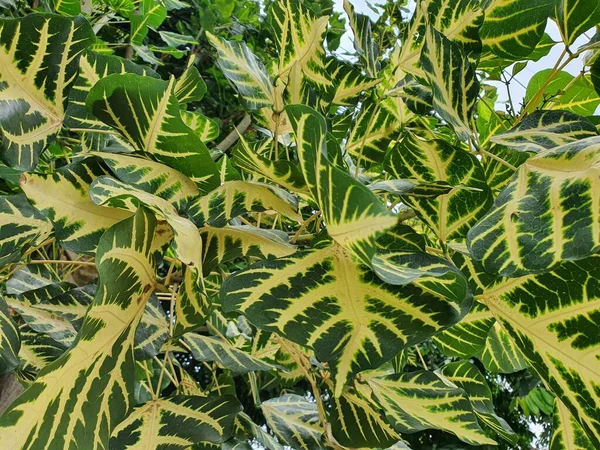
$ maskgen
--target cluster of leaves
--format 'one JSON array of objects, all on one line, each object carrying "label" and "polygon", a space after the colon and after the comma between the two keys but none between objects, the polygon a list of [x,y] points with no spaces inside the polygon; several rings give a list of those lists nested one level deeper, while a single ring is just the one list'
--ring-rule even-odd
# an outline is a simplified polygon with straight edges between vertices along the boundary
[{"label": "cluster of leaves", "polygon": [[[0,445],[10,449],[182,448],[405,449],[489,447],[530,448],[523,423],[497,414],[499,379],[524,390],[508,402],[533,415],[553,415],[550,449],[600,449],[600,143],[594,113],[600,102],[600,39],[597,34],[575,49],[574,42],[600,22],[600,4],[587,0],[420,0],[412,13],[395,1],[383,5],[377,24],[345,2],[345,16],[354,38],[354,59],[335,55],[344,29],[344,18],[326,1],[277,0],[260,5],[251,1],[43,0],[24,5],[5,0],[0,2],[0,106],[2,195],[0,199],[0,375],[15,377],[25,389],[0,417]],[[508,80],[557,45],[565,48],[554,68],[535,74],[528,85],[523,105],[498,112],[493,81]],[[554,42],[544,32],[548,19],[556,22],[563,42]],[[575,77],[563,71],[575,59],[584,69]]]}]

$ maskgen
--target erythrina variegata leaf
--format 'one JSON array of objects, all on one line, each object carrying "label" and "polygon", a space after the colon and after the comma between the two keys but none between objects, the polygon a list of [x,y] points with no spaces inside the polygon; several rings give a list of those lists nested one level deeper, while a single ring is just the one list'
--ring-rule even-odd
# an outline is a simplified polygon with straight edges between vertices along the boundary
[{"label": "erythrina variegata leaf", "polygon": [[285,108],[293,127],[300,166],[311,195],[320,208],[326,221],[328,234],[338,243],[348,249],[369,265],[372,254],[373,239],[376,234],[394,225],[396,219],[368,188],[340,169],[334,166],[328,158],[326,139],[327,126],[323,117],[311,108],[299,105],[295,105]]},{"label": "erythrina variegata leaf", "polygon": [[598,318],[600,314],[600,289],[597,279],[598,267],[600,259],[597,255],[576,261],[563,262],[550,272],[509,279],[485,291],[482,296],[483,301],[515,341],[533,369],[557,396],[580,424],[596,447],[600,445],[600,394],[598,390],[598,380],[600,376],[600,336],[597,331]]},{"label": "erythrina variegata leaf", "polygon": [[348,135],[345,146],[345,150],[357,159],[357,163],[369,167],[374,164],[380,163],[392,138],[396,135],[399,129],[399,124],[396,115],[380,102],[369,99],[366,99],[363,103],[359,114],[352,126]]},{"label": "erythrina variegata leaf", "polygon": [[0,375],[3,375],[15,369],[19,364],[19,359],[18,355],[21,347],[21,341],[19,331],[13,319],[12,319],[4,299],[0,298]]},{"label": "erythrina variegata leaf", "polygon": [[579,36],[598,24],[600,21],[600,5],[597,1],[575,0],[557,0],[553,16],[556,18],[561,35],[566,45],[571,45]]},{"label": "erythrina variegata leaf", "polygon": [[492,393],[485,378],[477,368],[476,366],[465,360],[444,365],[438,375],[465,391],[475,414],[480,422],[484,423],[501,437],[513,445],[517,443],[518,437],[506,421],[497,415],[492,400]]},{"label": "erythrina variegata leaf", "polygon": [[188,202],[199,195],[199,190],[191,179],[166,165],[144,158],[116,153],[96,152],[89,153],[102,159],[109,168],[116,178],[139,189],[162,198],[170,202],[179,210],[184,210]]},{"label": "erythrina variegata leaf", "polygon": [[70,128],[78,130],[101,131],[111,130],[110,126],[97,119],[86,110],[86,99],[92,87],[101,79],[106,78],[109,74],[120,73],[132,73],[157,78],[159,77],[154,71],[146,67],[140,66],[128,60],[112,55],[105,55],[97,53],[88,49],[82,55],[79,60],[80,64],[79,68],[79,72],[70,94],[68,107],[66,113],[65,125]]},{"label": "erythrina variegata leaf", "polygon": [[197,199],[188,205],[187,213],[191,220],[198,226],[209,225],[219,227],[225,226],[228,221],[244,213],[252,211],[259,212],[270,210],[276,211],[286,217],[299,222],[301,218],[297,212],[297,200],[288,192],[270,185],[255,182],[237,181],[229,181],[207,194]]},{"label": "erythrina variegata leaf", "polygon": [[182,120],[198,137],[202,142],[207,143],[217,138],[221,132],[217,122],[205,116],[199,112],[189,111],[181,111],[181,116]]},{"label": "erythrina variegata leaf", "polygon": [[179,106],[174,93],[175,81],[172,77],[169,82],[133,74],[113,74],[97,82],[91,90],[86,101],[88,111],[108,125],[116,129],[136,150],[146,152],[159,161],[178,170],[193,180],[204,193],[218,186],[218,171],[207,148],[197,136],[181,119]]},{"label": "erythrina variegata leaf", "polygon": [[302,174],[293,162],[285,160],[279,160],[273,161],[267,157],[260,151],[272,144],[271,139],[258,148],[252,147],[250,143],[245,140],[244,137],[240,137],[240,144],[233,152],[233,161],[236,166],[254,175],[264,177],[272,182],[293,192],[307,193],[308,191]]},{"label": "erythrina variegata leaf", "polygon": [[328,363],[334,374],[336,396],[341,395],[343,386],[351,376],[363,370],[375,368],[393,357],[403,348],[421,341],[460,320],[470,306],[470,300],[464,284],[462,292],[458,284],[448,299],[433,288],[438,280],[434,277],[423,276],[409,285],[395,286],[381,282],[373,272],[354,262],[347,251],[339,244],[329,243],[321,248],[304,251],[285,258],[262,261],[241,272],[227,278],[221,291],[222,303],[226,311],[241,310],[258,328],[279,333],[294,342],[314,349],[318,359]]},{"label": "erythrina variegata leaf", "polygon": [[29,249],[31,245],[40,244],[52,233],[52,224],[38,211],[29,204],[26,198],[22,193],[17,195],[5,196],[0,197],[0,268],[9,263],[19,260],[23,253]]},{"label": "erythrina variegata leaf", "polygon": [[339,398],[331,398],[331,410],[330,419],[332,426],[332,433],[337,442],[343,445],[372,448],[373,447],[386,448],[399,440],[400,436],[386,420],[379,404],[363,396],[354,388],[346,387]]},{"label": "erythrina variegata leaf", "polygon": [[179,104],[184,104],[190,102],[199,102],[203,97],[207,90],[206,84],[200,75],[195,65],[195,56],[191,56],[189,60],[185,71],[178,79],[175,85],[175,95]]},{"label": "erythrina variegata leaf", "polygon": [[549,450],[591,450],[595,448],[594,446],[572,414],[559,399],[555,399],[555,403],[553,421],[553,432],[549,446]]},{"label": "erythrina variegata leaf", "polygon": [[316,404],[308,401],[303,397],[293,394],[286,394],[278,398],[270,399],[260,405],[269,426],[283,443],[295,449],[310,450],[319,450],[323,449],[322,440],[323,428],[320,422],[319,415]]},{"label": "erythrina variegata leaf", "polygon": [[480,87],[474,70],[461,47],[447,38],[430,25],[426,30],[425,43],[421,55],[420,61],[430,86],[433,92],[433,105],[438,114],[452,126],[461,139],[465,140],[473,133],[471,129],[471,120],[474,107]]},{"label": "erythrina variegata leaf", "polygon": [[106,171],[96,159],[88,159],[82,162],[77,162],[61,168],[52,174],[44,175],[29,173],[23,175],[21,181],[21,187],[29,200],[38,210],[52,222],[56,238],[66,249],[80,253],[93,253],[100,237],[105,230],[114,224],[130,216],[130,212],[122,211],[96,205],[89,199],[89,186],[95,178],[106,175]]},{"label": "erythrina variegata leaf", "polygon": [[598,192],[600,184],[600,137],[590,137],[558,147],[547,149],[528,159],[518,170],[508,185],[497,198],[492,209],[468,232],[469,246],[474,258],[481,261],[485,270],[492,273],[499,273],[504,276],[518,276],[530,273],[546,271],[562,260],[574,260],[583,258],[598,250],[600,243],[600,196]]},{"label": "erythrina variegata leaf", "polygon": [[543,35],[548,18],[552,14],[556,1],[552,0],[493,0],[488,3],[485,12],[485,19],[479,32],[485,49],[488,49],[496,55],[511,60],[516,60],[526,57],[533,51]]},{"label": "erythrina variegata leaf", "polygon": [[136,209],[139,203],[146,206],[156,214],[164,218],[174,231],[173,250],[177,257],[186,267],[182,284],[179,290],[176,304],[177,322],[177,333],[195,328],[200,325],[207,315],[211,305],[205,291],[202,275],[202,241],[198,229],[189,219],[179,216],[175,208],[166,200],[130,186],[110,177],[104,176],[95,180],[90,188],[90,198],[97,204],[132,210]]},{"label": "erythrina variegata leaf", "polygon": [[405,179],[412,179],[425,183],[443,182],[454,187],[449,193],[433,198],[414,197],[409,195],[401,197],[405,203],[414,209],[422,220],[431,228],[442,241],[463,239],[466,233],[491,205],[492,199],[490,190],[486,183],[484,172],[478,159],[466,150],[437,139],[426,139],[407,132],[396,147],[389,152],[383,166],[394,178]]},{"label": "erythrina variegata leaf", "polygon": [[136,328],[155,283],[151,251],[155,220],[149,212],[141,208],[135,215],[111,227],[103,236],[98,246],[96,261],[100,278],[98,291],[73,346],[55,362],[46,366],[37,378],[0,419],[0,432],[3,444],[8,448],[44,450],[54,448],[71,448],[75,445],[91,449],[107,449],[111,430],[121,422],[133,407],[134,362],[133,355],[133,341]]},{"label": "erythrina variegata leaf", "polygon": [[[397,63],[403,77],[407,73],[420,78],[425,78],[425,74],[419,63],[421,53],[425,40],[426,23],[428,22],[437,30],[450,40],[461,46],[465,53],[476,57],[481,52],[481,43],[478,32],[480,26],[483,20],[484,12],[479,2],[475,0],[435,0],[422,3],[419,3],[409,25],[403,33],[402,45],[397,58]],[[397,76],[395,82],[402,81]]]},{"label": "erythrina variegata leaf", "polygon": [[437,428],[453,433],[464,442],[474,445],[495,444],[495,441],[485,435],[477,420],[467,395],[462,389],[446,384],[436,373],[428,371],[415,371],[412,372],[382,377],[372,377],[367,379],[367,384],[371,390],[375,399],[384,411],[387,419],[398,432],[408,433],[431,428]]},{"label": "erythrina variegata leaf", "polygon": [[291,77],[295,67],[299,68],[307,79],[312,83],[322,86],[330,84],[325,72],[325,63],[324,59],[325,53],[322,43],[328,20],[328,16],[315,17],[308,7],[299,0],[283,0],[272,3],[268,12],[273,30],[273,34],[279,50],[279,56],[277,68],[277,76],[286,83]]},{"label": "erythrina variegata leaf", "polygon": [[20,19],[0,18],[0,66],[2,70],[0,74],[0,125],[2,129],[2,142],[6,148],[1,156],[9,165],[21,170],[31,170],[36,167],[39,156],[55,136],[62,126],[70,90],[76,80],[80,54],[95,40],[91,25],[81,16],[73,19],[52,15],[32,14]]},{"label": "erythrina variegata leaf", "polygon": [[343,4],[344,9],[349,18],[349,22],[354,35],[354,46],[356,50],[361,56],[368,76],[372,78],[376,78],[379,70],[379,64],[378,59],[379,53],[379,49],[375,40],[373,39],[371,29],[371,19],[365,15],[356,13],[353,6],[346,0]]},{"label": "erythrina variegata leaf", "polygon": [[270,256],[279,257],[291,255],[296,251],[296,247],[288,243],[288,237],[286,233],[279,230],[267,230],[250,226],[243,225],[241,226],[226,226],[221,228],[208,226],[201,227],[200,232],[203,242],[203,271],[208,273],[220,264],[243,256],[265,258]]},{"label": "erythrina variegata leaf", "polygon": [[227,341],[211,336],[204,336],[194,333],[187,333],[184,338],[184,342],[196,360],[202,362],[211,362],[216,361],[223,367],[237,373],[245,373],[253,371],[268,371],[277,369],[277,367],[252,356],[242,350],[237,348]]},{"label": "erythrina variegata leaf", "polygon": [[529,152],[538,153],[546,149],[556,147],[585,138],[597,135],[596,127],[586,118],[566,111],[544,111],[538,110],[528,115],[515,127],[510,130],[491,137],[491,141],[522,152]]},{"label": "erythrina variegata leaf", "polygon": [[169,397],[153,400],[137,408],[122,422],[114,429],[110,443],[110,448],[115,450],[134,449],[142,450],[163,448],[176,449],[186,449],[199,442],[206,441],[214,443],[225,442],[233,432],[235,415],[241,409],[238,401],[234,396],[225,395],[217,397],[191,396],[179,396]]},{"label": "erythrina variegata leaf", "polygon": [[208,33],[209,41],[217,51],[219,56],[218,65],[225,75],[237,89],[249,109],[258,109],[274,105],[275,101],[275,93],[273,85],[266,70],[262,64],[243,42],[228,41]]}]

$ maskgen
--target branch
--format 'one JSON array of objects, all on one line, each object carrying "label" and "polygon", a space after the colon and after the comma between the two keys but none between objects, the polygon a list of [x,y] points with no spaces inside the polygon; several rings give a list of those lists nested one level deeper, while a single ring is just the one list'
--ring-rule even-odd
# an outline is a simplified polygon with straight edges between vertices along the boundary
[{"label": "branch", "polygon": [[251,123],[251,119],[250,115],[246,113],[238,125],[216,146],[216,150],[224,153],[232,146],[236,143],[240,136],[247,130]]}]

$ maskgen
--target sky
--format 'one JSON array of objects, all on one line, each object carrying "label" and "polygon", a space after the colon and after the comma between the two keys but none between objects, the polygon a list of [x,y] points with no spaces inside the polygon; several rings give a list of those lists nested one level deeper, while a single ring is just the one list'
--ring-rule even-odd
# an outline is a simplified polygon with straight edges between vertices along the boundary
[{"label": "sky", "polygon": [[[530,61],[527,65],[515,78],[511,83],[511,94],[516,108],[523,100],[528,82],[534,74],[544,69],[552,68],[558,59],[564,47],[562,44],[557,44],[551,50],[548,55],[536,62]],[[368,7],[366,0],[350,0],[357,12],[367,15],[377,21],[378,15]],[[508,94],[502,82],[488,82],[497,87],[499,96],[497,104],[498,109],[504,110],[504,104],[508,99]],[[346,27],[348,29],[341,42],[341,50],[353,51],[352,33],[347,22]],[[581,58],[572,62],[563,69],[573,75],[580,74],[582,67]],[[560,35],[557,27],[555,23],[549,20],[546,29],[546,31],[554,41],[560,41]],[[587,33],[588,37],[584,35],[580,36],[575,42],[571,48],[576,49],[588,41],[592,34]],[[343,0],[335,0],[335,10],[343,12]],[[415,9],[415,0],[408,0],[408,7],[411,11]],[[377,4],[376,0],[370,4]],[[506,70],[510,73],[511,67]]]}]

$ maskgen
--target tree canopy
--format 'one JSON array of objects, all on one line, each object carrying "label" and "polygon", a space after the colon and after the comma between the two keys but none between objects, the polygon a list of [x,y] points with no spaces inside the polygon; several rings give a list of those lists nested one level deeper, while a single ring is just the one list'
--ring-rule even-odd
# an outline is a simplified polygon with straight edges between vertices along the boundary
[{"label": "tree canopy", "polygon": [[[600,135],[600,2],[596,0],[445,0],[391,1],[373,6],[320,0],[0,0],[0,447],[8,449],[194,449],[343,450],[511,449],[592,450],[600,448]],[[529,78],[522,101],[513,95],[521,72],[550,54],[558,58]],[[558,30],[559,40],[546,33],[549,22]]]}]

